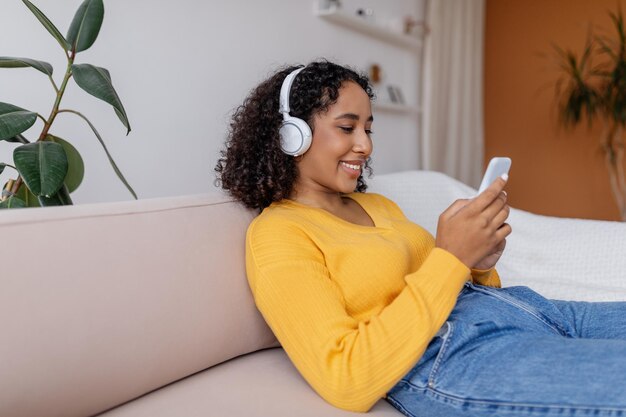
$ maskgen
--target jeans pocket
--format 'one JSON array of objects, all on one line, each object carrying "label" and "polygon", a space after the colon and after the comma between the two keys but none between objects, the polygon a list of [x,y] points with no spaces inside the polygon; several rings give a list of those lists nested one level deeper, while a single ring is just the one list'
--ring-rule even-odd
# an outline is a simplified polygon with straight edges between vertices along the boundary
[{"label": "jeans pocket", "polygon": [[439,371],[444,362],[446,357],[446,353],[451,342],[455,331],[455,325],[452,321],[448,321],[444,324],[447,328],[441,337],[440,345],[432,367],[428,376],[427,382],[427,386],[431,388],[434,387],[436,378]]},{"label": "jeans pocket", "polygon": [[572,332],[564,327],[565,320],[563,314],[547,299],[533,291],[530,288],[522,286],[509,287],[502,289],[480,286],[472,286],[473,289],[500,300],[514,307],[529,317],[531,317],[543,326],[550,329],[556,334],[563,336],[571,336]]},{"label": "jeans pocket", "polygon": [[442,356],[442,350],[450,336],[451,322],[445,322],[429,344],[426,350],[418,362],[398,383],[400,385],[406,385],[421,389],[425,389],[428,385],[429,380]]}]

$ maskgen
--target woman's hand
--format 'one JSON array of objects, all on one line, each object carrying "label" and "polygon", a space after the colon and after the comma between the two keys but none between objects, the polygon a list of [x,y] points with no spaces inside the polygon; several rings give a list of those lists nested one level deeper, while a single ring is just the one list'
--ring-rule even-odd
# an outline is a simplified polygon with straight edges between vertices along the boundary
[{"label": "woman's hand", "polygon": [[472,267],[473,269],[482,270],[488,270],[493,268],[496,264],[500,258],[503,252],[506,245],[506,239],[503,239],[498,245],[493,253],[489,254]]},{"label": "woman's hand", "polygon": [[493,267],[501,255],[505,245],[505,239],[511,232],[511,227],[505,222],[509,214],[509,208],[506,204],[506,193],[502,191],[507,182],[502,178],[498,178],[493,184],[475,198],[470,200],[457,200],[440,215],[437,229],[436,246],[446,250],[454,255],[469,268],[486,269]]}]

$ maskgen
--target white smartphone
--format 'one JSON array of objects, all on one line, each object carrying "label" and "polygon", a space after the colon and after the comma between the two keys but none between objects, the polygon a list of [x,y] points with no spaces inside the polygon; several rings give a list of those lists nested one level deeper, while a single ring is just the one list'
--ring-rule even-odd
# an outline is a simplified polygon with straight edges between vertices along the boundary
[{"label": "white smartphone", "polygon": [[478,191],[478,194],[482,193],[485,189],[489,187],[496,179],[504,174],[509,172],[511,164],[511,159],[507,157],[493,157],[490,161],[486,170]]}]

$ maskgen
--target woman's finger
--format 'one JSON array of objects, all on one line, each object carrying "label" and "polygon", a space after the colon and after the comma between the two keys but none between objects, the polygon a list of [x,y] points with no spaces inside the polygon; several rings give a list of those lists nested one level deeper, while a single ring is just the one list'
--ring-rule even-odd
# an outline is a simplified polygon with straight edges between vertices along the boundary
[{"label": "woman's finger", "polygon": [[507,195],[503,190],[495,200],[488,206],[484,209],[483,214],[488,219],[493,222],[496,216],[498,216],[505,206],[507,201]]},{"label": "woman's finger", "polygon": [[476,210],[478,212],[483,212],[495,199],[499,197],[505,186],[507,182],[503,177],[499,177],[491,185],[475,198],[474,198],[470,204],[472,210]]},{"label": "woman's finger", "polygon": [[467,206],[470,200],[464,199],[458,199],[443,212],[440,216],[440,218],[442,218],[446,219],[452,217],[460,211],[463,207]]},{"label": "woman's finger", "polygon": [[496,228],[496,229],[502,226],[502,225],[506,220],[509,216],[510,212],[510,210],[509,206],[505,204],[500,210],[493,218],[492,223]]},{"label": "woman's finger", "polygon": [[496,230],[495,235],[495,236],[498,241],[503,240],[509,235],[512,233],[512,229],[510,225],[508,223],[504,223],[501,227]]}]

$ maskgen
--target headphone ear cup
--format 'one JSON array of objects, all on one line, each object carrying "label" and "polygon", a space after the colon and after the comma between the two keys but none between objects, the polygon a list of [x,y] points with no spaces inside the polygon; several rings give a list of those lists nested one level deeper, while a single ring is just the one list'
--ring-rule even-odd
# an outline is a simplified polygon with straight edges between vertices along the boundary
[{"label": "headphone ear cup", "polygon": [[281,150],[288,155],[297,156],[304,154],[310,147],[312,139],[312,133],[310,127],[304,120],[293,117],[287,117],[282,123],[279,132]]}]

